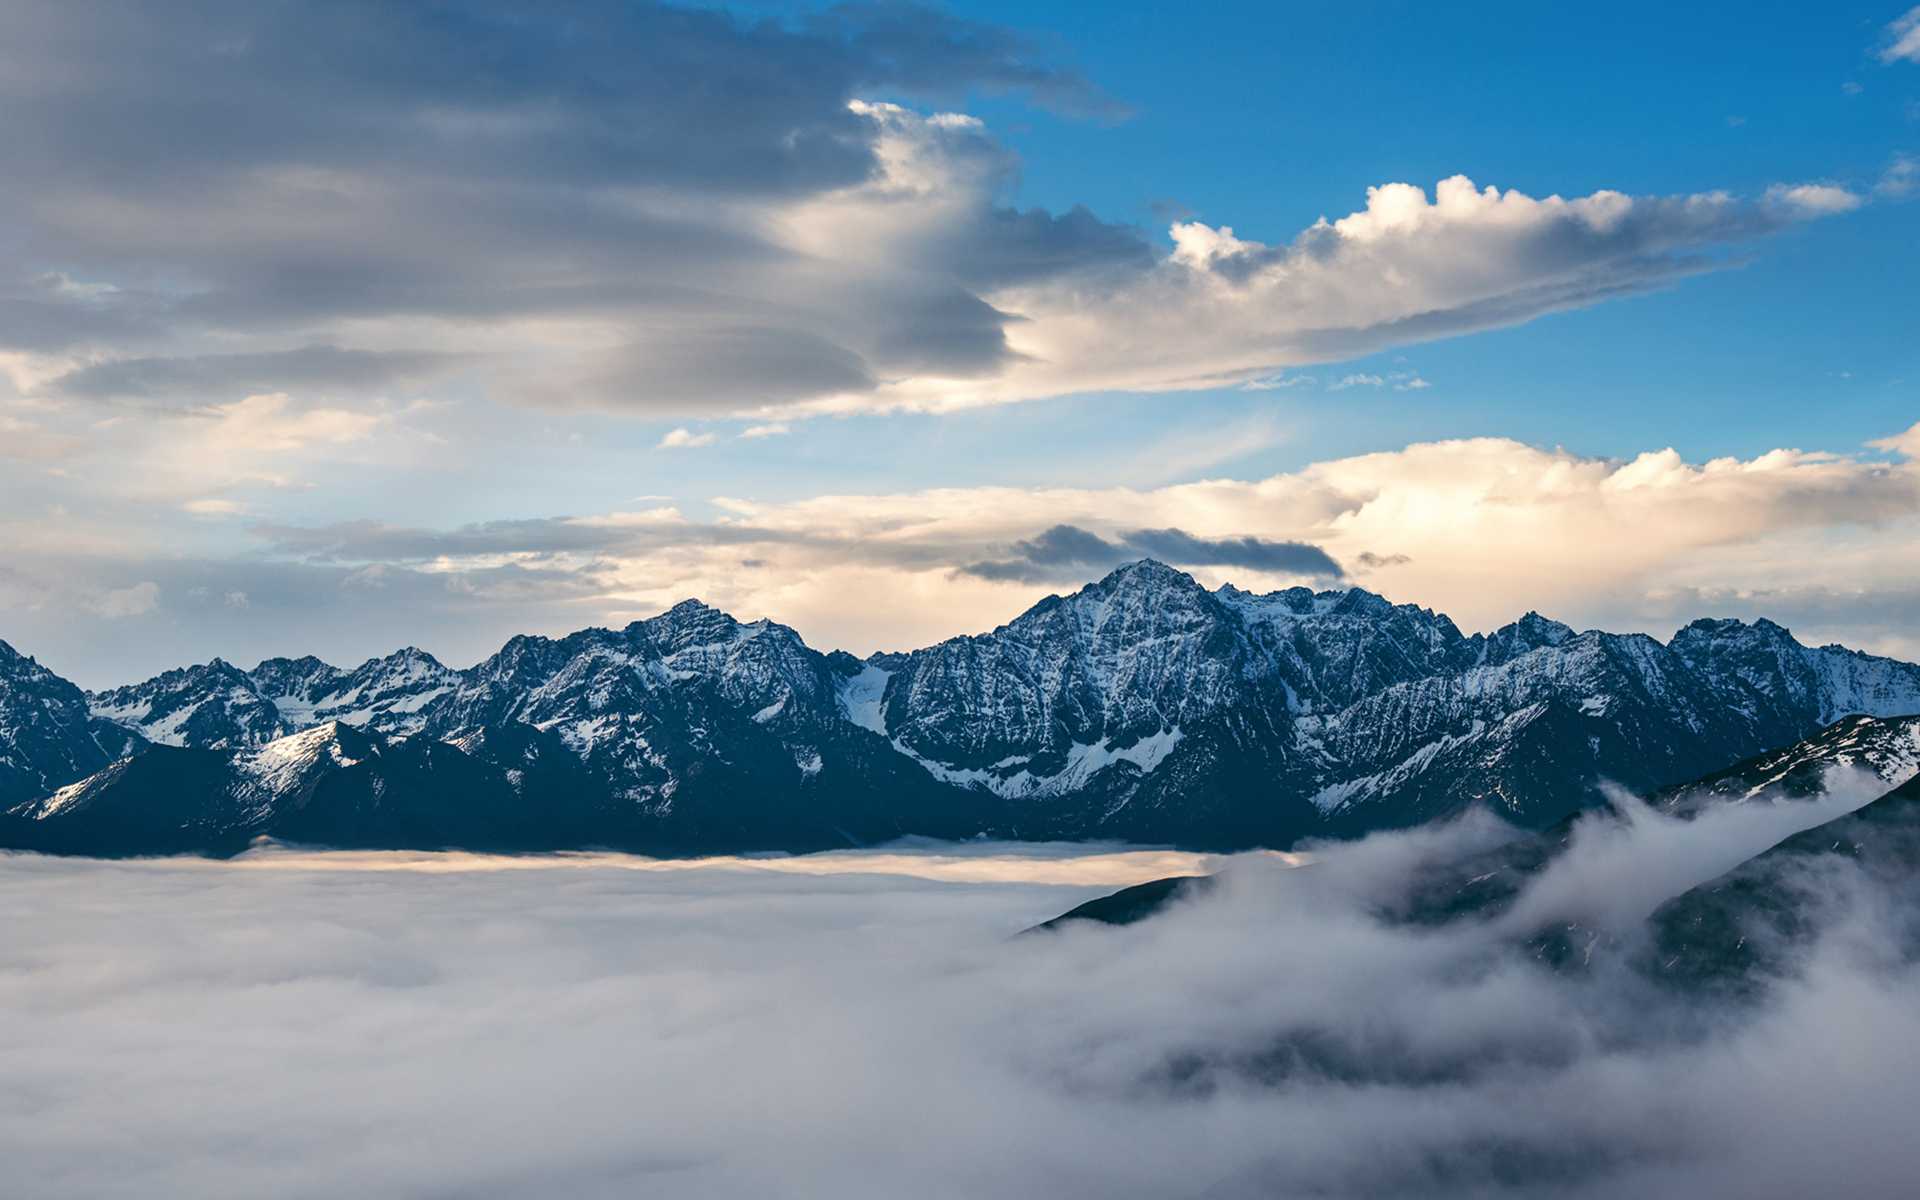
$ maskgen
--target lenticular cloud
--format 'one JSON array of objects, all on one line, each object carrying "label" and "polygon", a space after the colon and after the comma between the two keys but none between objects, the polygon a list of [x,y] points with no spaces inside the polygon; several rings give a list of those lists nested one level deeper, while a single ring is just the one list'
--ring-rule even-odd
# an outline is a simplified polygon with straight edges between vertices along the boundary
[{"label": "lenticular cloud", "polygon": [[[1899,955],[1885,896],[1841,859],[1820,873],[1822,930],[1788,977],[1739,1002],[1700,1003],[1601,960],[1587,971],[1550,971],[1510,935],[1512,921],[1398,925],[1384,916],[1425,868],[1498,841],[1492,823],[1475,821],[1283,856],[1195,859],[1106,849],[902,846],[881,853],[654,865],[610,855],[531,859],[256,851],[233,863],[0,858],[0,901],[16,918],[0,951],[0,1144],[13,1194],[40,1196],[1059,1196],[1702,1195],[1903,1194],[1920,1156],[1906,1130],[1920,1066],[1920,980]],[[1654,896],[1723,870],[1728,846],[1761,847],[1860,802],[1839,792],[1817,805],[1739,805],[1688,824],[1642,811],[1584,826],[1510,913],[1589,922],[1626,940]],[[1168,870],[1221,869],[1223,883],[1134,926],[1015,935],[1088,897]]]}]

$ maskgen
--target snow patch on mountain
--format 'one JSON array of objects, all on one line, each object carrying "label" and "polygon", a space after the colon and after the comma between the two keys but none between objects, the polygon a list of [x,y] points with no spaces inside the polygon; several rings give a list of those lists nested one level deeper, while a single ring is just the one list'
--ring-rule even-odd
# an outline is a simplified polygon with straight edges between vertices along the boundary
[{"label": "snow patch on mountain", "polygon": [[886,687],[894,672],[877,665],[867,664],[857,673],[841,682],[838,700],[846,717],[853,724],[884,736],[887,732],[883,703]]},{"label": "snow patch on mountain", "polygon": [[1865,771],[1882,780],[1891,789],[1902,785],[1920,774],[1920,716],[1897,720],[1856,719],[1826,732],[1827,736],[1815,738],[1762,758],[1756,766],[1754,782],[1735,799],[1749,800],[1771,791],[1802,767],[1815,763],[1826,769],[1847,768]]},{"label": "snow patch on mountain", "polygon": [[756,724],[765,724],[777,718],[785,709],[790,697],[783,695],[753,714],[751,718]]},{"label": "snow patch on mountain", "polygon": [[359,760],[348,756],[339,744],[337,723],[330,722],[313,729],[279,739],[235,756],[234,764],[239,773],[277,792],[299,774],[324,758],[341,767],[355,766]]},{"label": "snow patch on mountain", "polygon": [[36,807],[32,815],[39,818],[52,817],[71,807],[86,796],[94,777],[90,777],[56,790]]},{"label": "snow patch on mountain", "polygon": [[1030,761],[1030,756],[1018,756],[1001,761],[990,768],[963,768],[927,759],[896,738],[892,743],[896,750],[918,763],[937,779],[960,786],[982,788],[1007,799],[1066,795],[1085,787],[1101,772],[1121,764],[1129,764],[1145,775],[1160,765],[1181,741],[1182,731],[1174,726],[1121,748],[1107,743],[1073,743],[1066,751],[1064,765],[1058,771],[1042,774],[1026,769],[1008,773],[1007,767]]}]

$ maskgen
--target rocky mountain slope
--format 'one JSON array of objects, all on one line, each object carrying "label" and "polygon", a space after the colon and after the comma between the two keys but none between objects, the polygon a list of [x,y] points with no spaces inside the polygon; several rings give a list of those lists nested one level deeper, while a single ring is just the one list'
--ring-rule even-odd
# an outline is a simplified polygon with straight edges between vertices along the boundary
[{"label": "rocky mountain slope", "polygon": [[1657,797],[1658,805],[1669,812],[1684,812],[1717,801],[1745,802],[1764,795],[1806,797],[1823,792],[1835,770],[1859,772],[1865,786],[1892,789],[1920,774],[1920,717],[1882,718],[1855,715],[1840,719],[1807,739],[1776,750],[1765,752]]},{"label": "rocky mountain slope", "polygon": [[[1556,969],[1586,969],[1598,954],[1630,953],[1639,971],[1670,985],[1749,992],[1770,976],[1784,974],[1819,925],[1819,910],[1835,899],[1819,868],[1823,856],[1840,855],[1861,865],[1885,894],[1920,902],[1920,717],[1887,718],[1853,717],[1839,720],[1811,737],[1654,796],[1655,808],[1686,821],[1717,804],[1799,803],[1838,787],[1874,797],[1862,806],[1787,838],[1729,871],[1659,904],[1638,942],[1577,922],[1524,931],[1525,948],[1533,957]],[[1573,814],[1548,830],[1522,835],[1462,858],[1427,863],[1409,879],[1403,900],[1379,914],[1387,920],[1425,925],[1498,920],[1524,891],[1570,849],[1580,814]],[[1086,924],[1129,925],[1154,917],[1175,903],[1204,894],[1218,882],[1215,876],[1177,876],[1136,885],[1081,904],[1028,932]],[[1907,903],[1900,911],[1920,914],[1920,903]],[[1919,926],[1910,945],[1920,947]]]},{"label": "rocky mountain slope", "polygon": [[139,747],[140,736],[118,725],[95,718],[81,689],[0,641],[0,807],[12,800],[42,795],[60,785],[96,772]]},{"label": "rocky mountain slope", "polygon": [[[1795,835],[1719,877],[1665,902],[1651,915],[1646,943],[1636,947],[1639,969],[1672,987],[1715,990],[1739,997],[1757,994],[1769,980],[1790,975],[1817,936],[1846,906],[1863,883],[1870,890],[1887,937],[1876,949],[1892,962],[1920,958],[1920,777],[1849,814]],[[1859,869],[1860,878],[1849,880],[1832,868],[1843,863]]]},{"label": "rocky mountain slope", "polygon": [[[249,754],[314,729],[368,744],[341,753],[388,792],[387,815],[409,795],[440,814],[410,825],[396,816],[326,827],[328,839],[367,844],[404,836],[408,844],[603,844],[665,849],[807,848],[897,835],[1116,838],[1230,848],[1403,825],[1484,803],[1519,824],[1543,828],[1598,800],[1603,779],[1647,793],[1806,737],[1843,715],[1920,713],[1920,667],[1832,647],[1805,647],[1772,622],[1698,621],[1664,644],[1647,636],[1581,632],[1533,613],[1488,635],[1464,635],[1446,616],[1362,591],[1206,589],[1185,573],[1149,561],[1129,565],[1069,596],[1049,598],[999,629],[899,655],[822,654],[774,621],[741,622],[694,600],[619,630],[589,629],[562,638],[518,637],[477,666],[458,672],[411,648],[346,671],[311,658],[270,660],[247,672],[219,660],[86,697],[45,672],[0,669],[0,710],[41,714],[0,741],[0,755],[39,765],[0,775],[0,804],[42,831],[135,802],[154,766],[113,768],[112,803],[49,805],[55,790],[84,780],[132,748],[185,763],[170,751],[212,753],[222,782],[192,787],[206,810],[182,827],[290,835],[323,832],[293,799],[240,804]],[[471,823],[422,780],[438,771],[474,795]]]}]

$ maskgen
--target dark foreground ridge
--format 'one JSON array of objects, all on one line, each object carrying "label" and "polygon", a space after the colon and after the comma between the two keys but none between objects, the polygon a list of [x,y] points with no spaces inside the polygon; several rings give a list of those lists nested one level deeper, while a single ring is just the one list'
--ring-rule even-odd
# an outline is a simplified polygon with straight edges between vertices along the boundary
[{"label": "dark foreground ridge", "polygon": [[411,647],[346,671],[313,658],[271,659],[248,671],[219,660],[90,695],[0,643],[0,846],[80,854],[229,853],[262,836],[354,847],[532,850],[600,846],[664,853],[820,849],[915,835],[944,838],[1114,839],[1226,850],[1408,826],[1484,806],[1523,828],[1544,829],[1601,800],[1604,780],[1645,795],[1802,740],[1848,716],[1920,713],[1920,667],[1835,646],[1807,647],[1770,621],[1697,620],[1670,639],[1582,631],[1531,613],[1490,635],[1463,635],[1446,616],[1362,591],[1207,589],[1181,571],[1143,560],[984,634],[863,660],[812,649],[788,626],[742,621],[693,600],[621,629],[513,639],[486,661],[458,671]]},{"label": "dark foreground ridge", "polygon": [[1131,925],[1161,912],[1177,901],[1204,894],[1217,884],[1217,878],[1208,874],[1168,877],[1132,886],[1086,902],[1025,932],[1029,933],[1055,929],[1077,922],[1091,922],[1113,926]]},{"label": "dark foreground ridge", "polygon": [[[1892,954],[1920,955],[1920,835],[1920,718],[1853,718],[1838,722],[1809,738],[1656,796],[1655,807],[1673,818],[1694,819],[1714,804],[1803,803],[1821,794],[1823,781],[1880,794],[1862,807],[1786,838],[1722,875],[1660,902],[1636,938],[1576,921],[1512,933],[1534,959],[1557,971],[1586,971],[1600,958],[1625,958],[1637,972],[1666,986],[1721,993],[1731,1000],[1756,994],[1769,981],[1787,975],[1823,923],[1834,889],[1822,885],[1821,859],[1833,856],[1856,864],[1912,927],[1907,945],[1886,948]],[[1505,914],[1525,888],[1569,850],[1576,824],[1590,814],[1574,814],[1547,831],[1527,833],[1461,860],[1438,863],[1411,879],[1403,904],[1379,915],[1390,921],[1435,926],[1472,921],[1489,922]],[[1058,930],[1078,925],[1130,926],[1163,914],[1182,901],[1205,895],[1219,880],[1214,876],[1180,876],[1151,881],[1091,900],[1028,931]]]}]

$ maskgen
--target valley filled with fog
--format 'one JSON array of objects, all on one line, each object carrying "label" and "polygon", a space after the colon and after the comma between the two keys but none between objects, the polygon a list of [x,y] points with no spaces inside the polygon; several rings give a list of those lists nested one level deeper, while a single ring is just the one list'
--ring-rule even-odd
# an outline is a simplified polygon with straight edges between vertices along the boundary
[{"label": "valley filled with fog", "polygon": [[[668,861],[599,854],[521,857],[257,848],[231,861],[0,858],[0,902],[11,915],[0,953],[0,1139],[11,1190],[37,1196],[1035,1196],[1686,1195],[1903,1194],[1920,1163],[1906,1102],[1920,1064],[1920,982],[1906,956],[1912,918],[1855,862],[1830,856],[1801,878],[1817,927],[1780,980],[1707,998],[1662,987],[1628,965],[1637,929],[1658,903],[1872,797],[1839,778],[1824,799],[1717,806],[1686,822],[1619,800],[1621,815],[1592,815],[1501,916],[1433,925],[1384,918],[1422,870],[1513,836],[1485,816],[1286,855],[1204,856],[1117,846],[917,843],[827,855]],[[1021,932],[1117,886],[1203,872],[1223,882],[1138,924]],[[1584,970],[1550,970],[1521,940],[1526,930],[1569,922],[1601,931],[1622,952],[1591,954]]]}]

